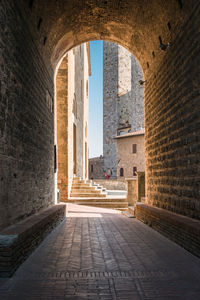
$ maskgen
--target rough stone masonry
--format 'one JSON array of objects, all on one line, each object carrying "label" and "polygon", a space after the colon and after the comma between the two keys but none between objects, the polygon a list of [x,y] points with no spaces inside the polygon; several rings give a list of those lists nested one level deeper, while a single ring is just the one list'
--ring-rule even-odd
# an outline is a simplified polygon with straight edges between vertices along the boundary
[{"label": "rough stone masonry", "polygon": [[103,48],[103,145],[104,167],[105,170],[111,169],[113,178],[117,178],[117,167],[118,163],[117,158],[117,143],[113,138],[125,129],[131,131],[136,131],[144,128],[144,90],[143,86],[139,84],[139,80],[143,80],[143,76],[141,68],[139,64],[132,54],[120,45],[113,43],[104,41]]}]

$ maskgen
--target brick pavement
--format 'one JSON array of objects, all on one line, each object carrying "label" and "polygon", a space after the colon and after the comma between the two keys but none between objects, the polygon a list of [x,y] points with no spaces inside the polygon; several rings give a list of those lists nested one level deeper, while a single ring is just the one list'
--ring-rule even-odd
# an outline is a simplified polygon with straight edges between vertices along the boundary
[{"label": "brick pavement", "polygon": [[137,220],[127,218],[114,211],[105,209],[80,206],[69,204],[67,214],[67,219],[53,231],[19,269],[11,279],[0,281],[0,300],[47,300],[86,299],[91,300],[100,299],[104,300],[111,299],[126,300],[131,299],[200,299],[200,260],[177,245]]}]

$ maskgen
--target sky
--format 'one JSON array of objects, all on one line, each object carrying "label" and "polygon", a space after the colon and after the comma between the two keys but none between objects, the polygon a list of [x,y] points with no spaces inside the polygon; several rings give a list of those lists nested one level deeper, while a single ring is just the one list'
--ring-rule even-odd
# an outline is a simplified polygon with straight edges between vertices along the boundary
[{"label": "sky", "polygon": [[95,157],[99,156],[103,154],[103,41],[90,41],[90,48],[91,70],[91,75],[89,79],[89,158]]}]

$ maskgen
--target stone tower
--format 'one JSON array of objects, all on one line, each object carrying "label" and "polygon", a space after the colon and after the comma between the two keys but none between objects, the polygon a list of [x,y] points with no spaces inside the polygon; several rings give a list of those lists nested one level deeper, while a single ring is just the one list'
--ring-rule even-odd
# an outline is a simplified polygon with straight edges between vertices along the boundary
[{"label": "stone tower", "polygon": [[143,76],[141,68],[135,58],[131,54],[131,53],[121,46],[110,42],[104,42],[103,49],[103,145],[104,169],[106,170],[110,169],[112,172],[112,177],[117,178],[117,146],[114,137],[124,133],[136,131],[144,128],[144,88],[139,84],[139,80],[143,80]]}]

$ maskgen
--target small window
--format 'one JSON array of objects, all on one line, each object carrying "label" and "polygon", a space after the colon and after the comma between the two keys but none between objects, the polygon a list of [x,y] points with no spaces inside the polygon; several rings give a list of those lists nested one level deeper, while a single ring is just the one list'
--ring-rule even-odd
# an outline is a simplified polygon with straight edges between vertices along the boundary
[{"label": "small window", "polygon": [[122,168],[120,168],[120,177],[123,177],[124,175],[124,169]]},{"label": "small window", "polygon": [[133,176],[137,176],[137,167],[133,167]]},{"label": "small window", "polygon": [[119,135],[122,135],[126,133],[125,131],[119,131]]},{"label": "small window", "polygon": [[91,173],[93,173],[93,165],[91,165]]},{"label": "small window", "polygon": [[132,147],[132,153],[137,153],[137,144],[133,144]]}]

